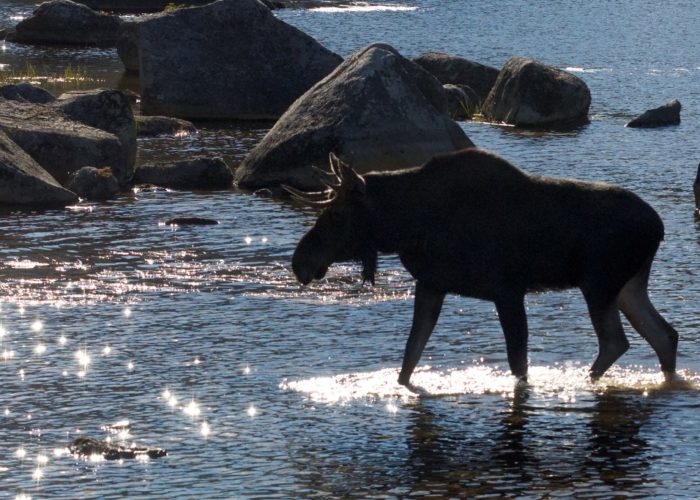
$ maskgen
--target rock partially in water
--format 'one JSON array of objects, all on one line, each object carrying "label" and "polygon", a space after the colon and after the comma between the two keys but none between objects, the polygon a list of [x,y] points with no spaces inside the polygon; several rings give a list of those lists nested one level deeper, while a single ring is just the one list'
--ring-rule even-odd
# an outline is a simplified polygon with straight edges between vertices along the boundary
[{"label": "rock partially in water", "polygon": [[218,225],[219,221],[214,219],[198,217],[176,217],[165,222],[165,225]]},{"label": "rock partially in water", "polygon": [[[201,6],[212,2],[212,0],[179,0],[175,1],[169,0],[77,0],[81,3],[95,10],[99,10],[123,13],[136,13],[159,12],[163,10],[170,5],[176,5],[181,7],[194,6]],[[271,9],[284,8],[285,4],[279,1],[261,0],[262,3]]]},{"label": "rock partially in water", "polygon": [[228,166],[222,158],[207,158],[203,157],[166,164],[148,164],[137,167],[134,174],[134,184],[151,184],[176,189],[209,189],[214,190],[230,188],[233,180],[233,174]]},{"label": "rock partially in water", "polygon": [[5,133],[59,182],[66,182],[72,173],[82,167],[91,165],[110,166],[122,178],[127,178],[130,174],[127,162],[128,154],[118,137],[111,133],[68,118],[56,104],[38,104],[0,99],[0,129]]},{"label": "rock partially in water", "polygon": [[68,448],[71,453],[86,458],[95,455],[101,455],[105,460],[137,459],[142,457],[157,458],[167,456],[167,452],[163,449],[153,448],[137,447],[129,448],[102,440],[86,436],[80,436],[72,441]]},{"label": "rock partially in water", "polygon": [[652,128],[680,124],[681,103],[678,100],[674,99],[659,107],[648,110],[641,115],[628,122],[625,127],[636,128]]},{"label": "rock partially in water", "polygon": [[257,0],[219,0],[205,6],[177,10],[160,15],[139,23],[141,106],[143,114],[174,116],[188,119],[199,118],[224,119],[277,119],[293,101],[342,62],[342,58],[322,46],[311,37],[274,16],[271,11]]},{"label": "rock partially in water", "polygon": [[448,109],[448,113],[451,118],[458,121],[471,119],[471,118],[479,106],[479,102],[478,97],[472,89],[465,85],[444,84],[443,87],[447,97]]},{"label": "rock partially in water", "polygon": [[433,75],[443,84],[466,85],[475,92],[479,103],[484,101],[498,78],[499,70],[493,67],[488,66],[456,56],[440,52],[428,52],[418,56],[412,60]]},{"label": "rock partially in water", "polygon": [[30,84],[31,83],[22,82],[22,83],[0,86],[0,96],[6,99],[27,102],[43,104],[54,102],[57,99],[51,93],[41,87]]},{"label": "rock partially in water", "polygon": [[7,37],[10,41],[31,44],[86,45],[101,46],[115,46],[117,39],[118,31],[122,21],[119,17],[101,14],[94,11],[85,5],[68,0],[53,0],[40,4],[31,16],[18,23],[13,32]]},{"label": "rock partially in water", "polygon": [[197,133],[197,128],[191,122],[177,118],[160,116],[143,116],[137,115],[136,120],[137,132],[138,136],[147,136],[170,135],[186,134]]},{"label": "rock partially in water", "polygon": [[8,205],[39,206],[64,206],[76,202],[78,198],[75,194],[64,188],[43,168],[4,133],[0,129],[0,203]]},{"label": "rock partially in water", "polygon": [[72,175],[66,187],[82,198],[93,201],[103,201],[114,198],[118,194],[120,189],[118,180],[112,175],[112,171],[109,167],[103,168],[87,167],[83,167]]},{"label": "rock partially in water", "polygon": [[482,107],[482,114],[489,120],[527,127],[536,127],[556,129],[564,129],[587,122],[591,98],[590,92],[584,81],[574,75],[531,59],[520,57],[512,57],[506,63],[499,74],[498,78]]},{"label": "rock partially in water", "polygon": [[130,101],[121,91],[109,89],[96,89],[84,91],[73,91],[61,95],[55,104],[68,118],[113,134],[117,136],[122,146],[123,157],[112,163],[103,164],[112,168],[114,175],[122,186],[131,179],[135,162],[137,145],[136,140],[136,125]]},{"label": "rock partially in water", "polygon": [[348,57],[345,62],[296,101],[241,164],[236,173],[236,180],[241,188],[253,190],[285,184],[304,190],[318,190],[324,187],[318,174],[311,166],[326,166],[329,152],[335,152],[362,172],[401,168],[421,164],[436,154],[474,146],[462,129],[447,114],[447,100],[442,86],[433,76],[388,45],[373,44]]}]

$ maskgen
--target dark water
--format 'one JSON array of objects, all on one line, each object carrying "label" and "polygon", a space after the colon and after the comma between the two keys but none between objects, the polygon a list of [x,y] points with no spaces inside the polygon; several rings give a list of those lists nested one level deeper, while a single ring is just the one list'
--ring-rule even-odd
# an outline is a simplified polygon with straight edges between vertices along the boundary
[{"label": "dark water", "polygon": [[[693,217],[692,182],[699,157],[697,130],[700,119],[700,11],[694,2],[505,2],[416,0],[391,4],[392,9],[281,11],[277,14],[344,56],[373,41],[387,41],[409,57],[428,50],[442,50],[500,67],[510,55],[527,55],[572,71],[587,81],[593,96],[590,125],[569,134],[537,134],[473,123],[463,125],[475,144],[494,150],[530,172],[611,181],[633,190],[655,207],[666,224],[666,240],[659,251],[651,282],[652,300],[681,334],[679,365],[691,388],[664,389],[651,348],[628,327],[631,348],[604,380],[592,385],[585,374],[598,349],[579,291],[529,296],[531,386],[518,391],[507,371],[502,336],[492,304],[451,296],[414,379],[430,396],[414,397],[395,384],[412,309],[412,281],[394,257],[382,258],[376,288],[361,287],[356,266],[336,266],[325,281],[302,290],[290,275],[289,260],[295,243],[314,218],[313,212],[236,192],[200,193],[161,191],[130,192],[107,204],[82,203],[70,210],[0,214],[0,488],[3,496],[60,497],[404,497],[695,497],[699,496],[700,426],[700,313],[700,226]],[[0,76],[23,72],[30,63],[39,76],[56,76],[76,67],[86,80],[42,80],[52,90],[104,86],[135,87],[123,78],[115,50],[39,48],[0,44]],[[140,140],[139,162],[201,154],[222,154],[235,166],[265,133],[267,125],[204,125],[198,136]],[[114,441],[167,448],[168,457],[149,461],[84,461],[67,454],[64,447],[78,434],[107,438],[103,426],[127,419],[130,433],[110,435]],[[626,120],[673,97],[683,102],[681,126],[656,130],[624,129]],[[0,26],[12,25],[32,10],[33,1],[0,0]],[[219,226],[172,229],[159,223],[186,214],[218,218]]]}]

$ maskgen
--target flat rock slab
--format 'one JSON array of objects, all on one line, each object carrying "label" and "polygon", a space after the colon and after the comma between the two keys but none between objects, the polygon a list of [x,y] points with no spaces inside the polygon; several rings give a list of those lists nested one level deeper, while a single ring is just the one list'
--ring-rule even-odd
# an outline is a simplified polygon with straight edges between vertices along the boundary
[{"label": "flat rock slab", "polygon": [[587,121],[591,98],[590,92],[586,84],[579,78],[572,74],[541,63],[532,59],[520,57],[512,57],[506,63],[499,74],[498,78],[482,107],[482,113],[488,120],[516,125],[515,126],[563,129],[578,125]]},{"label": "flat rock slab", "polygon": [[382,44],[373,44],[348,57],[343,64],[296,101],[236,170],[236,180],[240,188],[252,190],[276,187],[283,183],[304,190],[324,189],[321,180],[312,166],[326,167],[329,153],[335,152],[362,173],[373,170],[397,169],[422,164],[434,155],[474,146],[466,134],[447,114],[447,98],[440,82],[418,65],[403,57],[392,47]]},{"label": "flat rock slab", "polygon": [[16,143],[56,179],[60,182],[66,182],[71,173],[84,166],[103,166],[126,165],[125,152],[119,140],[115,135],[67,118],[59,109],[50,104],[44,105],[0,99],[0,128]]},{"label": "flat rock slab", "polygon": [[198,118],[221,119],[276,119],[301,95],[340,64],[342,58],[323,47],[311,37],[275,17],[270,10],[257,0],[219,0],[202,7],[185,8],[166,13],[139,23],[141,106],[143,114],[172,116],[189,119]]},{"label": "flat rock slab", "polygon": [[77,196],[63,187],[45,170],[4,133],[0,130],[0,203],[7,205],[18,205],[35,207],[46,206],[64,206],[77,201]]},{"label": "flat rock slab", "polygon": [[227,189],[231,187],[233,179],[233,173],[222,158],[195,158],[194,159],[165,164],[149,164],[138,166],[134,173],[134,184],[147,184],[176,189]]},{"label": "flat rock slab", "polygon": [[117,40],[119,28],[122,22],[119,17],[100,14],[82,4],[67,0],[54,0],[40,4],[32,15],[18,23],[8,38],[10,41],[31,44],[87,45],[106,46],[114,46]]},{"label": "flat rock slab", "polygon": [[626,124],[626,127],[635,128],[652,128],[680,124],[681,103],[675,99],[655,109],[648,110],[641,115],[635,118]]}]

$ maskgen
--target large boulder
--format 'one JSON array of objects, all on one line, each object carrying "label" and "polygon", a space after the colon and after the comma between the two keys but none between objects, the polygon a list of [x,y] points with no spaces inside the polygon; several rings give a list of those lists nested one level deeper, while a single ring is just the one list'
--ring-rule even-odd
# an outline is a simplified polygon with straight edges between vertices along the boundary
[{"label": "large boulder", "polygon": [[585,82],[569,73],[528,58],[512,57],[506,63],[499,74],[498,78],[482,107],[482,114],[491,121],[508,123],[524,127],[565,128],[587,122],[591,95]]},{"label": "large boulder", "polygon": [[453,84],[459,86],[467,86],[475,92],[480,103],[485,100],[499,75],[499,70],[493,67],[488,66],[456,56],[440,52],[430,52],[419,55],[412,60],[432,74],[443,84]]},{"label": "large boulder", "polygon": [[5,134],[0,129],[0,204],[11,205],[40,206],[64,206],[77,201],[77,196],[69,190],[65,189],[44,169]]},{"label": "large boulder", "polygon": [[647,111],[627,123],[625,127],[638,128],[651,128],[672,125],[676,125],[680,124],[680,120],[681,103],[675,99],[659,107]]},{"label": "large boulder", "polygon": [[46,105],[0,99],[0,129],[4,132],[47,171],[60,182],[65,182],[71,173],[83,166],[94,165],[112,167],[123,180],[131,176],[127,161],[128,155],[118,138],[113,134],[70,119],[55,105],[50,104]]},{"label": "large boulder", "polygon": [[292,102],[337,66],[343,59],[323,47],[311,37],[275,17],[267,7],[257,0],[219,0],[205,6],[180,9],[157,16],[140,24],[140,64],[141,106],[143,114],[174,116],[184,118],[245,119],[277,119]]},{"label": "large boulder", "polygon": [[434,77],[387,45],[374,44],[346,58],[345,62],[296,101],[241,164],[235,175],[239,187],[252,190],[286,184],[302,189],[319,189],[323,187],[311,165],[325,166],[330,152],[336,152],[361,172],[400,168],[421,164],[436,154],[474,146],[466,134],[447,114],[447,101],[441,85]]},{"label": "large boulder", "polygon": [[111,89],[95,89],[84,91],[73,91],[61,95],[55,105],[69,118],[87,125],[113,134],[118,137],[122,145],[124,156],[123,162],[113,165],[109,165],[113,170],[115,176],[121,184],[127,183],[132,173],[136,157],[137,144],[136,139],[136,125],[131,104],[127,96],[120,91]]},{"label": "large boulder", "polygon": [[50,92],[40,87],[24,82],[22,83],[0,86],[0,97],[7,99],[28,102],[44,104],[56,101],[56,99]]},{"label": "large boulder", "polygon": [[14,31],[8,39],[14,42],[37,44],[93,45],[100,46],[114,46],[117,39],[119,27],[123,21],[118,17],[98,13],[86,6],[69,0],[52,0],[43,3],[34,11],[32,15],[17,24]]},{"label": "large boulder", "polygon": [[233,173],[223,159],[218,157],[212,158],[201,157],[165,164],[148,164],[137,167],[134,174],[134,184],[152,184],[158,186],[176,189],[197,189],[218,190],[231,188],[233,180]]}]

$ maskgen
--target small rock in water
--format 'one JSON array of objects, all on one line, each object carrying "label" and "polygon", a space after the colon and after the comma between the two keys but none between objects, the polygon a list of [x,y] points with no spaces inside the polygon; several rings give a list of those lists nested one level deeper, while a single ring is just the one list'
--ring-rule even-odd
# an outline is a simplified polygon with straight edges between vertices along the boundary
[{"label": "small rock in water", "polygon": [[68,448],[72,454],[87,457],[94,455],[100,455],[107,460],[132,459],[148,456],[150,458],[157,458],[168,455],[165,450],[156,448],[139,448],[135,447],[129,448],[86,436],[80,436],[72,441]]},{"label": "small rock in water", "polygon": [[215,225],[220,223],[217,220],[205,218],[195,217],[178,217],[166,221],[165,225]]}]

